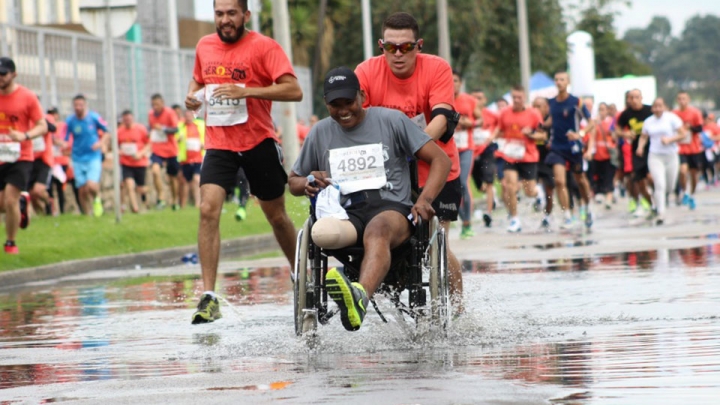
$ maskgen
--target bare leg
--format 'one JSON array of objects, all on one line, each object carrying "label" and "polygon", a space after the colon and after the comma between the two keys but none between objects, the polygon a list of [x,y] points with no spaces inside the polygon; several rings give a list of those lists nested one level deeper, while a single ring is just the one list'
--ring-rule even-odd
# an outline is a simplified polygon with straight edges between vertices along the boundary
[{"label": "bare leg", "polygon": [[7,184],[3,192],[0,192],[1,201],[3,202],[5,217],[6,239],[10,241],[15,241],[19,227],[20,219],[20,196],[21,190],[11,184]]},{"label": "bare leg", "polygon": [[294,226],[285,209],[285,197],[282,195],[274,200],[266,201],[260,201],[260,205],[268,221],[272,227],[276,239],[291,266],[294,262],[295,258],[295,251],[296,233]]},{"label": "bare leg", "polygon": [[212,184],[205,184],[201,189],[200,220],[198,232],[198,249],[204,287],[205,291],[214,291],[216,281],[220,250],[220,237],[219,224],[222,207],[226,192],[222,187]]},{"label": "bare leg", "polygon": [[486,194],[487,210],[486,212],[489,216],[492,211],[493,211],[494,207],[494,200],[495,190],[493,184],[489,184],[485,183],[483,186],[483,189]]},{"label": "bare leg", "polygon": [[695,194],[698,181],[699,181],[700,171],[697,169],[690,169],[690,195],[693,196]]},{"label": "bare leg", "polygon": [[179,202],[178,194],[179,184],[179,180],[177,175],[175,176],[168,176],[168,180],[170,188],[171,194],[171,199],[170,204],[178,204]]},{"label": "bare leg", "polygon": [[156,163],[152,163],[151,169],[153,181],[157,195],[157,201],[164,201],[164,192],[163,188],[162,179],[161,166]]},{"label": "bare leg", "polygon": [[446,221],[441,221],[440,224],[445,230],[448,264],[451,301],[455,307],[458,314],[464,312],[463,295],[463,291],[462,268],[461,264],[450,248],[448,236],[449,234],[449,230],[450,222]]},{"label": "bare leg", "polygon": [[566,179],[566,171],[565,166],[559,164],[553,165],[553,172],[555,179],[555,187],[561,208],[565,213],[569,213],[569,199],[567,186]]},{"label": "bare leg", "polygon": [[689,195],[689,191],[687,188],[687,179],[689,172],[689,167],[687,163],[684,163],[680,165],[679,177],[678,178],[681,193],[688,193]]},{"label": "bare leg", "polygon": [[[192,179],[191,183],[190,184],[190,189],[192,190],[194,202],[195,206],[199,206],[200,196],[200,176],[199,174],[195,174]],[[186,196],[187,198],[187,193]]]},{"label": "bare leg", "polygon": [[509,214],[512,218],[517,216],[517,202],[518,180],[518,175],[517,171],[513,170],[504,170],[504,177],[503,181],[504,185],[503,189],[504,201]]},{"label": "bare leg", "polygon": [[391,260],[391,250],[397,247],[410,237],[410,227],[406,218],[397,211],[385,211],[375,216],[367,225],[363,237],[365,253],[361,265],[359,281],[367,293],[368,297],[372,297],[375,291],[385,278],[390,268]]},{"label": "bare leg", "polygon": [[138,212],[139,210],[136,192],[136,184],[133,178],[129,178],[124,181],[124,184],[126,189],[129,202],[132,212]]},{"label": "bare leg", "polygon": [[582,201],[586,206],[590,207],[591,192],[590,185],[586,175],[583,173],[573,173],[578,186]]}]

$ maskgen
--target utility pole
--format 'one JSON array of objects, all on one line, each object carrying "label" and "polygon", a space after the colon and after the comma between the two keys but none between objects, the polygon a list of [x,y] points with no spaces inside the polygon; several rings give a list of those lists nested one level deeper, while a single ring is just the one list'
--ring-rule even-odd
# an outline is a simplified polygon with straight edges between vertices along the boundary
[{"label": "utility pole", "polygon": [[519,43],[520,61],[521,81],[523,86],[528,95],[530,92],[530,64],[529,33],[526,0],[517,0],[518,25],[519,29]]},{"label": "utility pole", "polygon": [[361,4],[362,6],[362,18],[364,53],[364,60],[370,59],[373,55],[372,25],[372,20],[370,0],[362,0]]},{"label": "utility pole", "polygon": [[248,4],[251,12],[251,29],[256,32],[260,32],[261,27],[260,26],[260,16],[262,8],[261,0],[249,0]]},{"label": "utility pole", "polygon": [[437,3],[438,28],[439,34],[439,56],[441,57],[451,64],[450,45],[449,26],[447,8],[447,0],[438,0]]},{"label": "utility pole", "polygon": [[105,0],[105,6],[106,10],[105,19],[106,26],[105,33],[105,41],[107,48],[106,66],[108,74],[106,80],[106,84],[108,91],[108,107],[107,128],[110,133],[112,142],[113,170],[113,187],[114,207],[116,223],[120,223],[122,217],[121,208],[120,173],[118,133],[117,132],[117,104],[116,99],[114,45],[113,43],[111,9],[110,0]]},{"label": "utility pole", "polygon": [[[297,158],[298,154],[298,144],[296,122],[297,121],[295,104],[291,102],[279,102],[280,118],[280,126],[282,129],[282,142],[285,168],[289,170]],[[287,1],[281,0],[272,0],[273,30],[275,39],[281,46],[292,64],[292,49],[290,35],[289,14],[288,12]]]}]

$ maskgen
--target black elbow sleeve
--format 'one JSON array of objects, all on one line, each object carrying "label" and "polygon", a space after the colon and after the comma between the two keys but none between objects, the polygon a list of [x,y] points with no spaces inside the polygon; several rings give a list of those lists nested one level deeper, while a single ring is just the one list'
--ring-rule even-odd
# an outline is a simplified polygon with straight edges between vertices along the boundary
[{"label": "black elbow sleeve", "polygon": [[449,109],[441,108],[437,108],[432,111],[431,118],[431,122],[437,115],[445,115],[447,122],[446,129],[442,136],[441,136],[439,140],[444,143],[448,142],[453,138],[456,126],[457,126],[460,116],[457,112]]}]

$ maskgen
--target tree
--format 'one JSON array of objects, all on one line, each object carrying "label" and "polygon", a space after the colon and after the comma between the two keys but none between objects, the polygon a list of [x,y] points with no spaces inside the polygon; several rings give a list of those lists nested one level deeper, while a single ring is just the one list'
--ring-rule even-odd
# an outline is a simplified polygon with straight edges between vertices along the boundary
[{"label": "tree", "polygon": [[595,54],[596,78],[606,78],[621,77],[627,75],[647,75],[652,73],[651,67],[637,59],[628,44],[618,38],[614,26],[614,13],[608,9],[609,1],[598,1],[581,12],[581,18],[575,29],[588,32],[592,36]]},{"label": "tree", "polygon": [[631,29],[627,31],[624,37],[624,41],[630,44],[631,49],[638,60],[645,64],[652,66],[657,60],[659,55],[669,47],[673,42],[671,22],[665,17],[654,16],[649,26],[644,29]]}]

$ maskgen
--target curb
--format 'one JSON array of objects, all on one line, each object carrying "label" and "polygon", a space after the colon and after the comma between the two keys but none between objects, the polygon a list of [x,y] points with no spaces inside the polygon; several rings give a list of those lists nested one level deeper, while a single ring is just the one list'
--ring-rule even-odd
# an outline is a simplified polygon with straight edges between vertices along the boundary
[{"label": "curb", "polygon": [[[97,270],[122,269],[134,268],[138,266],[150,266],[171,265],[180,263],[182,256],[188,253],[197,251],[197,245],[164,249],[146,252],[114,256],[67,261],[54,264],[4,272],[0,274],[0,289],[27,283],[80,274]],[[273,235],[266,234],[221,241],[221,257],[231,256],[235,258],[254,255],[280,249]]]}]

